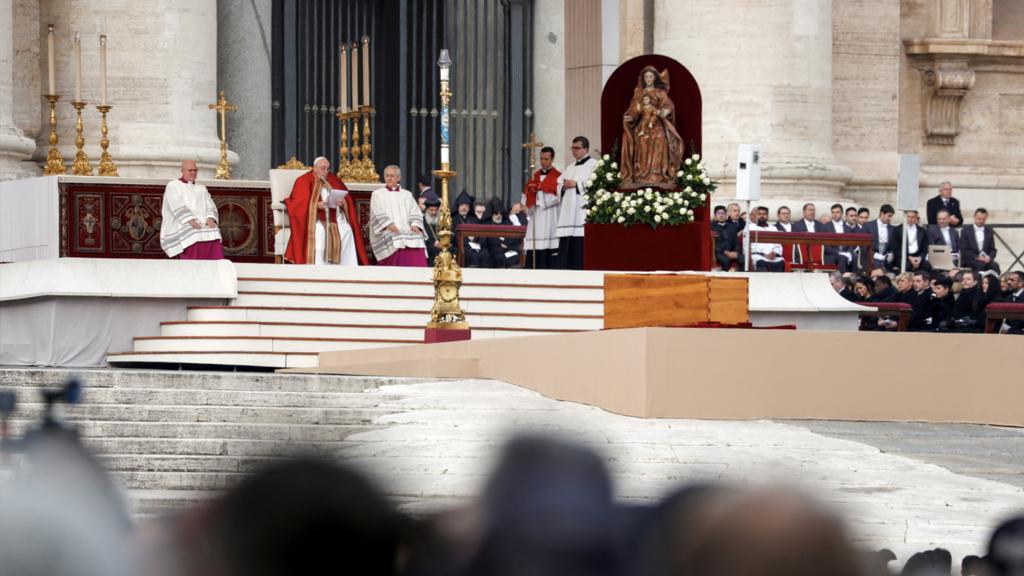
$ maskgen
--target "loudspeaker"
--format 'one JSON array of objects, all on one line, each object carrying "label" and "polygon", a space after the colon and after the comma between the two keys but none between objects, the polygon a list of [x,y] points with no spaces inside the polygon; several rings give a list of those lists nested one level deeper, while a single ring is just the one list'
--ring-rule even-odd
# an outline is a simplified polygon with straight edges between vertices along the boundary
[{"label": "loudspeaker", "polygon": [[754,144],[739,144],[737,155],[736,184],[736,198],[740,200],[755,201],[760,198],[761,169],[760,160],[761,146]]},{"label": "loudspeaker", "polygon": [[920,183],[920,159],[918,155],[912,154],[900,155],[898,173],[897,209],[905,211],[910,210],[918,210],[918,200]]}]

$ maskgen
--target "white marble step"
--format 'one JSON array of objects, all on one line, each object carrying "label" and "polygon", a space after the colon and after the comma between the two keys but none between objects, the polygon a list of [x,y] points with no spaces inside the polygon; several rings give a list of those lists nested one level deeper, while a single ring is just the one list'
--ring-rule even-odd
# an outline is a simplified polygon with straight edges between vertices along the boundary
[{"label": "white marble step", "polygon": [[[301,406],[223,406],[219,405],[199,406],[186,404],[140,405],[125,403],[106,404],[98,403],[89,403],[76,406],[65,412],[64,418],[73,422],[91,421],[150,422],[189,422],[310,424],[368,424],[377,418],[396,411],[373,407],[343,406],[339,407]],[[39,418],[43,411],[41,406],[20,410],[20,417]]]},{"label": "white marble step", "polygon": [[[429,309],[423,311],[393,312],[378,310],[344,311],[328,308],[313,310],[296,309],[285,307],[189,307],[186,318],[190,321],[242,321],[390,325],[424,325],[430,320]],[[467,319],[473,328],[565,329],[570,330],[599,330],[603,328],[603,317],[591,315],[587,317],[565,317],[569,314],[542,315],[538,314],[519,314],[495,315],[467,313]]]},{"label": "white marble step", "polygon": [[318,358],[317,354],[291,353],[287,354],[259,353],[240,351],[199,352],[191,351],[188,352],[124,352],[107,354],[107,362],[114,366],[142,364],[146,365],[159,364],[225,366],[237,366],[280,369],[285,368],[308,368],[317,366]]},{"label": "white marble step", "polygon": [[[239,278],[238,290],[248,292],[281,292],[297,294],[317,294],[391,296],[409,296],[433,298],[434,286],[428,282],[399,282],[346,280],[322,280],[297,278],[289,279],[257,279]],[[588,288],[568,285],[549,285],[527,286],[512,284],[464,284],[460,290],[460,297],[464,299],[485,298],[501,298],[525,300],[587,300],[600,301],[603,297],[603,287],[599,285]]]},{"label": "white marble step", "polygon": [[[417,297],[384,297],[309,295],[281,293],[245,293],[240,291],[238,297],[231,302],[231,306],[269,306],[323,308],[366,310],[389,310],[408,311],[421,309],[429,311],[433,301],[433,296]],[[604,308],[603,301],[569,300],[551,301],[519,300],[510,298],[501,300],[477,299],[460,299],[461,304],[466,313],[508,313],[602,315]]]},{"label": "white marble step", "polygon": [[228,338],[196,336],[198,337],[146,337],[134,339],[134,352],[155,352],[228,351],[294,353],[294,352],[311,353],[369,348],[396,346],[421,343],[422,339],[404,341],[364,340],[316,339],[300,338],[291,339],[266,337],[247,337]]},{"label": "white marble step", "polygon": [[[293,266],[289,265],[234,263],[236,273],[239,278],[300,278],[309,279],[431,282],[432,268],[366,267]],[[605,272],[595,271],[538,270],[509,269],[505,270],[476,269],[463,269],[463,280],[465,284],[486,284],[499,283],[533,285],[566,285],[603,286]]]},{"label": "white marble step", "polygon": [[[424,326],[333,325],[326,324],[236,322],[174,322],[161,324],[161,337],[196,337],[200,336],[221,337],[261,337],[314,338],[421,341],[424,334]],[[473,338],[504,337],[563,333],[571,330],[551,329],[526,330],[522,329],[504,329],[474,328]]]}]

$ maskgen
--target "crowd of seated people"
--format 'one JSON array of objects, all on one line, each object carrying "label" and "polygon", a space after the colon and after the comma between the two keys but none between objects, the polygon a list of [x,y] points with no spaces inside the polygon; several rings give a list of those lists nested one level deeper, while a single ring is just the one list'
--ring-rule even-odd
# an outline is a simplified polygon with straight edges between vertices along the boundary
[{"label": "crowd of seated people", "polygon": [[[528,223],[527,215],[519,202],[507,207],[500,198],[494,197],[488,202],[479,201],[464,190],[456,198],[456,211],[452,215],[453,224],[451,252],[456,257],[462,251],[464,268],[510,268],[519,267],[523,240],[518,237],[488,237],[464,236],[461,246],[456,242],[459,225],[472,225],[519,226],[525,230]],[[428,265],[433,266],[440,247],[436,232],[440,200],[428,187],[420,196],[418,201],[424,214],[427,238]]]},{"label": "crowd of seated people", "polygon": [[[35,445],[27,455],[34,463],[16,476],[0,476],[0,570],[3,574],[63,576],[274,576],[333,573],[427,576],[680,576],[950,576],[954,560],[949,550],[933,549],[913,554],[894,570],[894,552],[859,549],[845,522],[833,510],[792,489],[722,483],[682,485],[653,503],[617,503],[605,461],[588,447],[536,436],[520,437],[507,443],[480,496],[453,508],[410,516],[394,508],[375,482],[351,468],[321,459],[277,459],[220,495],[172,516],[133,526],[116,485],[95,460],[66,436]],[[990,534],[984,556],[965,556],[960,564],[962,576],[1015,576],[1024,568],[1024,516],[1005,521]]]}]

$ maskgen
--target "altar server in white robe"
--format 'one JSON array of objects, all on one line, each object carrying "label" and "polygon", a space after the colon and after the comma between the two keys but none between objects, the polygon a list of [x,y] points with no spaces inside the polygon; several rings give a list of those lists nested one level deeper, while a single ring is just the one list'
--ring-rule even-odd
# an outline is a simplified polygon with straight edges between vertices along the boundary
[{"label": "altar server in white robe", "polygon": [[181,254],[181,259],[210,260],[223,260],[218,210],[205,186],[196,183],[197,169],[196,161],[186,160],[181,163],[181,177],[169,182],[166,186],[162,202],[162,221],[160,235],[161,247],[171,259]]},{"label": "altar server in white robe", "polygon": [[527,206],[528,214],[527,230],[525,238],[526,266],[530,268],[549,269],[555,267],[555,255],[559,246],[557,231],[559,207],[559,178],[561,174],[553,165],[554,149],[550,147],[543,147],[540,153],[540,169],[536,171],[526,184],[520,203]]},{"label": "altar server in white robe", "polygon": [[385,186],[374,191],[371,196],[370,215],[370,237],[371,247],[378,264],[382,266],[398,266],[427,267],[423,216],[415,199],[410,191],[399,187],[401,172],[398,166],[390,165],[384,169]]},{"label": "altar server in white robe", "polygon": [[556,269],[582,269],[584,249],[584,224],[586,220],[586,190],[587,182],[596,167],[597,161],[589,155],[589,140],[583,136],[578,136],[572,140],[571,152],[576,162],[566,167],[559,179],[560,205],[558,219],[557,233],[559,243]]}]

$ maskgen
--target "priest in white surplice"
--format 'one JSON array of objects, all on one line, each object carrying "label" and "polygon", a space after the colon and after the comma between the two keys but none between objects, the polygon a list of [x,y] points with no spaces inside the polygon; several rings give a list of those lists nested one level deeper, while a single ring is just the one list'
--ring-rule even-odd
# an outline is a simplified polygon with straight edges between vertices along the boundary
[{"label": "priest in white surplice", "polygon": [[369,233],[372,250],[379,266],[402,266],[423,267],[427,266],[423,216],[416,201],[410,191],[399,187],[401,172],[397,166],[389,165],[384,170],[385,186],[374,191],[371,196]]},{"label": "priest in white surplice", "polygon": [[543,269],[554,268],[559,241],[557,234],[559,198],[558,180],[561,174],[552,164],[555,150],[550,147],[543,147],[540,153],[540,169],[535,172],[526,184],[520,203],[527,206],[528,214],[527,230],[525,238],[526,266],[530,268]]},{"label": "priest in white surplice", "polygon": [[556,269],[583,269],[583,260],[584,225],[586,218],[586,185],[598,162],[589,155],[589,140],[581,135],[572,140],[571,151],[576,163],[567,166],[559,179],[560,203],[557,231],[559,243]]},{"label": "priest in white surplice", "polygon": [[162,221],[160,235],[161,247],[170,258],[181,255],[181,259],[208,260],[223,260],[218,210],[205,186],[195,182],[197,174],[197,166],[194,160],[186,160],[181,163],[181,177],[168,183],[165,190],[162,202]]}]

